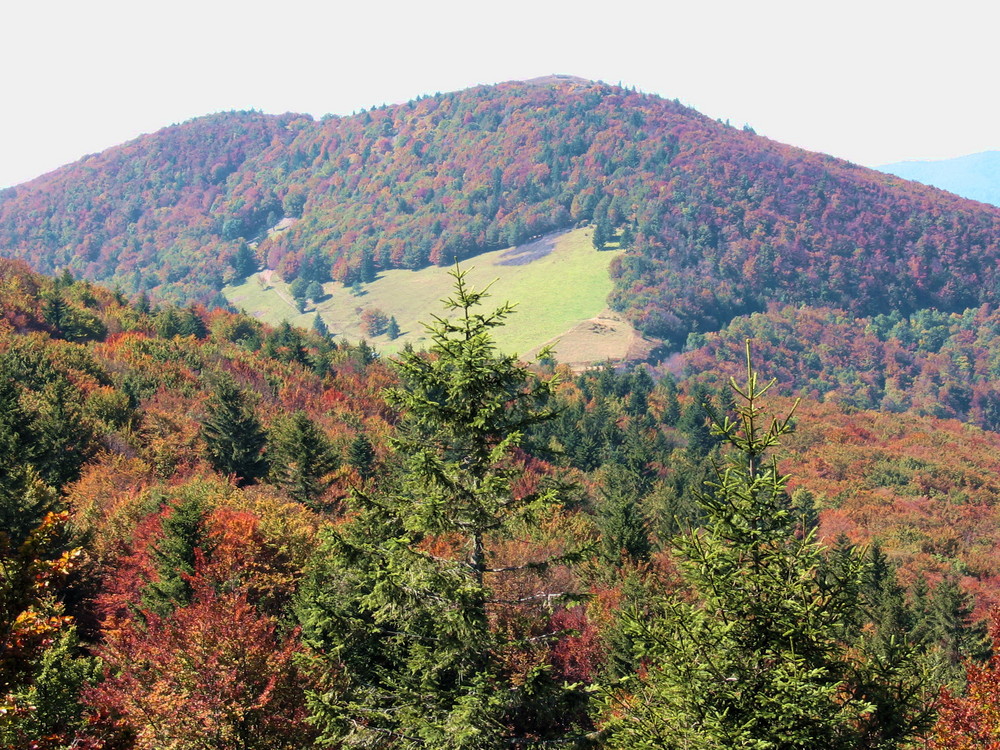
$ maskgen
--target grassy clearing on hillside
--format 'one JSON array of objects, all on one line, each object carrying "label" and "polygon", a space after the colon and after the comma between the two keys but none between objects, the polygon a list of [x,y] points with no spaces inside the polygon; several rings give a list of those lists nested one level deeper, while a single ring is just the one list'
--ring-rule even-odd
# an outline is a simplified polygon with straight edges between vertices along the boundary
[{"label": "grassy clearing on hillside", "polygon": [[[618,251],[595,251],[591,243],[591,230],[585,228],[547,236],[538,245],[549,239],[552,250],[540,256],[537,246],[527,254],[520,248],[510,248],[479,255],[462,263],[471,283],[478,288],[493,281],[491,302],[498,304],[508,300],[516,304],[516,312],[505,327],[496,330],[496,340],[503,351],[522,354],[554,338],[604,310],[612,285],[607,266]],[[273,325],[285,320],[307,329],[311,326],[317,310],[333,334],[352,340],[363,338],[359,317],[366,308],[375,308],[397,319],[402,335],[392,342],[384,334],[369,340],[383,353],[391,354],[410,341],[418,350],[428,343],[421,323],[442,312],[440,300],[450,294],[453,281],[446,268],[432,267],[418,271],[392,270],[381,273],[375,282],[362,286],[364,294],[357,296],[337,282],[323,287],[329,297],[300,315],[292,304],[287,285],[272,275],[266,281],[258,274],[239,286],[228,287],[223,291],[230,303]]]}]

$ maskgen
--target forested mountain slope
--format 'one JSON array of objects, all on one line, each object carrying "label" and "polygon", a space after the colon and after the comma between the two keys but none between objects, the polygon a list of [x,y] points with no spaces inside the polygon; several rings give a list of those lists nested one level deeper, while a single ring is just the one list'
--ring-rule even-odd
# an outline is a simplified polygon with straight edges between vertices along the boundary
[{"label": "forested mountain slope", "polygon": [[[782,425],[781,476],[746,459],[739,434],[727,452],[703,405],[732,414],[735,393],[718,382],[735,369],[727,338],[716,336],[688,355],[688,378],[654,380],[647,368],[572,373],[548,364],[530,368],[493,348],[487,329],[506,320],[511,308],[482,312],[476,290],[455,284],[455,301],[436,323],[431,352],[406,351],[390,364],[370,350],[220,310],[138,301],[65,273],[46,279],[16,261],[0,260],[0,690],[0,748],[153,750],[205,745],[273,750],[360,744],[443,747],[465,750],[519,746],[636,747],[649,726],[679,726],[698,735],[719,730],[689,722],[684,707],[725,704],[726,727],[771,737],[777,732],[758,696],[783,698],[803,737],[846,736],[836,747],[857,750],[859,734],[894,733],[893,748],[928,728],[938,684],[962,685],[962,657],[984,655],[982,632],[971,619],[972,591],[981,611],[997,600],[1000,578],[995,500],[999,435],[929,416],[858,411],[818,391],[793,424]],[[754,693],[702,669],[692,684],[685,649],[693,616],[712,663],[765,679]],[[725,607],[703,606],[697,570],[719,571]],[[783,376],[801,377],[772,345],[762,346]],[[963,323],[945,316],[936,337],[962,339]],[[898,341],[924,323],[899,320],[883,335]],[[767,409],[785,413],[791,402],[769,393]],[[756,570],[745,564],[756,550],[768,564]],[[861,710],[842,716],[845,694]],[[831,667],[800,670],[803,657]],[[852,547],[862,541],[882,542],[882,549]]]},{"label": "forested mountain slope", "polygon": [[[0,250],[49,271],[68,265],[75,273],[175,301],[209,300],[233,272],[242,243],[256,240],[254,262],[276,269],[287,279],[369,281],[380,269],[444,264],[581,222],[593,222],[599,242],[615,237],[631,248],[612,268],[616,286],[610,300],[647,334],[681,343],[689,332],[717,329],[735,315],[764,309],[769,301],[821,302],[864,315],[936,307],[950,311],[997,300],[1000,210],[848,163],[780,144],[711,120],[675,102],[613,86],[558,77],[470,89],[316,122],[307,117],[234,113],[201,118],[117,147],[0,194]],[[285,231],[268,233],[282,218]]]}]

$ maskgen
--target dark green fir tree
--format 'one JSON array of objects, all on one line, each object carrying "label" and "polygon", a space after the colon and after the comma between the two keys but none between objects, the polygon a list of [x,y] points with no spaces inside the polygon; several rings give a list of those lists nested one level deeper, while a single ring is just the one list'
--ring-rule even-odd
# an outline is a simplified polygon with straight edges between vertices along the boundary
[{"label": "dark green fir tree", "polygon": [[240,485],[250,484],[267,474],[267,464],[263,452],[266,442],[266,434],[254,411],[249,399],[228,376],[219,376],[216,381],[206,414],[201,426],[201,434],[205,447],[205,455],[215,470],[222,474],[233,476]]},{"label": "dark green fir tree", "polygon": [[320,428],[302,411],[298,411],[277,421],[269,433],[268,454],[270,469],[270,481],[284,489],[294,499],[313,508],[330,485],[327,475],[339,466],[339,460],[330,441]]},{"label": "dark green fir tree", "polygon": [[609,464],[604,467],[600,502],[597,516],[598,526],[601,532],[602,551],[604,559],[611,565],[620,565],[626,562],[635,563],[648,560],[651,550],[647,522],[643,515],[640,503],[643,481],[637,473],[617,464]]},{"label": "dark green fir tree", "polygon": [[370,479],[373,475],[376,455],[373,446],[366,436],[362,434],[358,434],[351,443],[348,450],[348,464],[355,469],[363,480]]},{"label": "dark green fir tree", "polygon": [[326,339],[329,335],[329,328],[319,313],[316,313],[313,320],[312,327],[313,332]]},{"label": "dark green fir tree", "polygon": [[152,556],[158,577],[147,585],[142,596],[143,605],[159,615],[167,614],[177,607],[190,604],[192,589],[189,577],[195,573],[196,551],[209,552],[204,548],[207,536],[204,524],[207,513],[205,502],[199,495],[194,494],[176,499],[165,514],[161,523],[161,535],[153,547]]},{"label": "dark green fir tree", "polygon": [[246,242],[240,241],[239,245],[235,254],[231,257],[230,262],[234,270],[235,281],[241,282],[257,271],[259,263],[254,251],[248,246]]},{"label": "dark green fir tree", "polygon": [[328,531],[302,586],[298,610],[305,642],[313,649],[320,688],[310,693],[310,711],[326,745],[342,747],[433,748],[460,750],[548,747],[571,744],[586,726],[580,691],[557,681],[543,657],[546,634],[521,630],[517,624],[537,615],[540,602],[557,600],[565,591],[522,591],[514,600],[495,591],[496,582],[524,574],[539,576],[557,560],[540,549],[525,566],[512,566],[496,556],[497,545],[527,537],[539,514],[561,500],[557,487],[517,492],[515,482],[522,470],[516,454],[526,428],[552,417],[547,405],[554,381],[537,377],[514,358],[496,351],[490,332],[510,315],[510,305],[485,313],[478,310],[486,292],[470,289],[461,271],[455,271],[455,294],[445,304],[456,318],[437,318],[428,328],[432,342],[429,353],[403,352],[397,364],[403,386],[390,390],[386,399],[401,410],[400,430],[392,445],[402,469],[386,491],[354,495],[352,520]]},{"label": "dark green fir tree", "polygon": [[395,317],[391,316],[386,327],[386,334],[389,340],[396,340],[400,335],[400,327]]}]

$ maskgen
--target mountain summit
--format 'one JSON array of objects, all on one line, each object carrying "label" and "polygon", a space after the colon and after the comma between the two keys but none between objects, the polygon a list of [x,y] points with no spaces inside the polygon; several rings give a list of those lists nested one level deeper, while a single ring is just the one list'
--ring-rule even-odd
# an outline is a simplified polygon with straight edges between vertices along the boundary
[{"label": "mountain summit", "polygon": [[517,244],[537,234],[592,223],[600,245],[611,238],[629,250],[612,264],[612,305],[646,333],[680,344],[691,331],[714,330],[736,315],[764,309],[772,302],[824,303],[862,314],[933,307],[954,311],[1000,298],[1000,210],[813,152],[793,148],[707,118],[675,101],[567,76],[552,76],[418,98],[412,102],[314,121],[310,116],[236,112],[204,117],[151,134],[0,193],[0,250],[50,272],[68,266],[75,274],[176,301],[215,299],[238,267],[267,266],[286,279],[368,281],[382,269],[447,265],[483,251]]}]

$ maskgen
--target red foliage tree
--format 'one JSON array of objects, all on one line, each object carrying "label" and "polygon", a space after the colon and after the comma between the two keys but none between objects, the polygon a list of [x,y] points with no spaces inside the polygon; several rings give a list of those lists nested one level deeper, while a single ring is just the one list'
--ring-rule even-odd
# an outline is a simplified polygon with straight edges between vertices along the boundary
[{"label": "red foliage tree", "polygon": [[985,663],[970,662],[967,666],[967,688],[964,696],[954,695],[946,689],[942,689],[939,704],[939,719],[933,731],[929,747],[933,750],[1000,750],[1000,610],[992,613],[991,633],[993,656]]},{"label": "red foliage tree", "polygon": [[149,612],[108,633],[99,653],[107,665],[106,680],[85,692],[85,700],[99,716],[115,717],[135,733],[135,748],[153,750],[166,747],[209,747],[227,750],[258,748],[300,748],[308,745],[312,732],[304,723],[303,681],[292,661],[298,649],[297,633],[279,634],[276,619],[261,615],[242,591],[216,592],[203,578],[193,577],[193,604],[162,617]]}]

